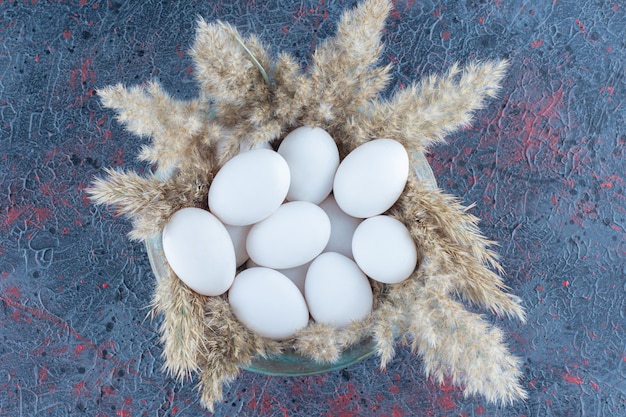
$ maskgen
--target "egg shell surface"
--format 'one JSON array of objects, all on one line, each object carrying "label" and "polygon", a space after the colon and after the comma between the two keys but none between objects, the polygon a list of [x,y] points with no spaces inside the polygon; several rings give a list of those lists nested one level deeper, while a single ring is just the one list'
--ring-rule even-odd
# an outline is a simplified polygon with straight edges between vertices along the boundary
[{"label": "egg shell surface", "polygon": [[318,204],[324,200],[331,192],[335,173],[339,165],[339,154],[337,146],[333,139],[324,129],[304,126],[296,129],[291,132],[284,138],[277,151],[286,160],[290,170],[291,181],[287,197],[288,201],[306,201]]},{"label": "egg shell surface", "polygon": [[163,251],[169,265],[179,278],[194,291],[202,295],[215,296],[225,293],[233,282],[236,270],[236,260],[234,247],[225,226],[213,215],[208,211],[198,208],[183,208],[172,215],[163,230],[162,237]]},{"label": "egg shell surface", "polygon": [[237,275],[228,293],[228,300],[235,315],[241,323],[254,332],[262,336],[276,340],[280,340],[288,338],[307,325],[309,320],[309,313],[304,297],[294,283],[282,274],[272,269],[260,267],[254,267],[243,271]]},{"label": "egg shell surface", "polygon": [[416,268],[417,260],[417,252],[416,245],[408,230],[402,222],[390,216],[381,215],[365,219],[357,228],[353,236],[352,248],[355,261],[367,276],[379,282],[390,284],[398,283],[408,278]]},{"label": "egg shell surface", "polygon": [[342,210],[353,217],[366,218],[381,214],[390,208],[397,200],[401,194],[407,182],[409,170],[409,156],[403,145],[393,139],[376,139],[359,146],[347,155],[339,166],[335,175],[333,187],[334,198]]},{"label": "egg shell surface", "polygon": [[283,202],[288,192],[290,181],[290,172],[286,161],[277,152],[266,149],[254,149],[237,155],[223,165],[216,175],[209,189],[208,202],[210,211],[224,223],[229,225],[238,226],[250,225],[260,221],[272,214]]},{"label": "egg shell surface", "polygon": [[352,260],[338,253],[332,252],[325,252],[318,256],[309,267],[305,282],[305,296],[311,315],[316,322],[328,324],[337,328],[344,328],[353,321],[363,319],[371,312],[373,305],[373,296],[370,284],[366,276]]},{"label": "egg shell surface", "polygon": [[246,245],[249,256],[257,264],[265,267],[277,269],[286,269],[302,265],[312,260],[323,251],[330,237],[330,221],[324,210],[312,203],[301,201],[284,203],[270,216],[252,227],[248,235]]},{"label": "egg shell surface", "polygon": [[319,205],[327,214],[331,223],[331,234],[327,245],[323,252],[336,252],[353,259],[352,250],[352,239],[354,232],[363,219],[353,217],[345,213],[338,205],[332,193],[322,202]]}]

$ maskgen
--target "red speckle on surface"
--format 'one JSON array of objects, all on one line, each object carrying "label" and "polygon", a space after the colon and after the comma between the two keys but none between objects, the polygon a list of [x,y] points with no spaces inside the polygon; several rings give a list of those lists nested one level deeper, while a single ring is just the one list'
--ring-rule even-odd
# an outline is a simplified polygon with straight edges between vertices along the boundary
[{"label": "red speckle on surface", "polygon": [[63,38],[66,39],[70,39],[72,36],[72,31],[68,29],[65,29],[62,34]]},{"label": "red speckle on surface", "polygon": [[432,16],[436,18],[439,18],[442,14],[442,10],[443,12],[444,7],[438,7],[433,13],[432,11]]},{"label": "red speckle on surface", "polygon": [[451,36],[450,32],[445,31],[443,32],[442,32],[441,36],[444,41],[450,40]]},{"label": "red speckle on surface", "polygon": [[484,19],[485,18],[481,17],[479,18],[478,19],[478,23],[480,24],[484,24]]},{"label": "red speckle on surface", "polygon": [[563,381],[564,380],[569,383],[578,385],[582,385],[583,383],[583,379],[580,377],[576,376],[572,374],[568,371],[563,377]]},{"label": "red speckle on surface", "polygon": [[87,0],[80,0],[79,5],[80,6],[82,7],[86,5],[87,4]]},{"label": "red speckle on surface", "polygon": [[131,413],[129,411],[125,410],[121,409],[123,410],[118,410],[116,413],[117,416],[122,417],[131,417]]},{"label": "red speckle on surface", "polygon": [[599,92],[602,93],[607,92],[609,93],[609,97],[612,97],[614,92],[614,87],[612,86],[604,86],[600,88]]},{"label": "red speckle on surface", "polygon": [[393,385],[389,387],[389,391],[393,394],[395,395],[399,393],[401,388],[396,385]]},{"label": "red speckle on surface", "polygon": [[[331,399],[329,403],[330,412],[325,413],[326,417],[360,417],[361,413],[358,404],[354,399],[355,393],[355,388],[353,382],[348,382],[347,387],[347,392],[344,394]],[[354,408],[347,408],[351,406]]]},{"label": "red speckle on surface", "polygon": [[20,289],[16,286],[10,286],[12,287],[5,288],[4,291],[5,294],[14,299],[20,299],[22,296]]},{"label": "red speckle on surface", "polygon": [[115,393],[115,389],[108,385],[106,385],[101,387],[101,391],[103,394],[110,395],[114,395]]},{"label": "red speckle on surface", "polygon": [[574,19],[576,23],[579,27],[581,33],[586,33],[585,25],[577,18]]},{"label": "red speckle on surface", "polygon": [[562,283],[562,286],[567,287],[571,284],[570,283],[568,280],[564,280]]},{"label": "red speckle on surface", "polygon": [[454,391],[458,389],[458,388],[454,386],[447,383],[443,383],[440,387],[442,394],[438,397],[439,406],[445,410],[448,411],[454,408],[455,404],[453,400],[453,395]]},{"label": "red speckle on surface", "polygon": [[535,49],[543,45],[543,39],[540,38],[531,44],[531,48],[534,49]]},{"label": "red speckle on surface", "polygon": [[399,406],[395,405],[393,405],[392,408],[392,417],[403,417],[403,415],[404,415],[402,410]]},{"label": "red speckle on surface", "polygon": [[[83,63],[82,67],[81,68],[81,80],[84,84],[87,80],[88,70],[88,68],[91,64],[91,59],[86,59]],[[89,74],[92,74],[94,72],[89,72]]]},{"label": "red speckle on surface", "polygon": [[78,344],[74,349],[74,356],[76,356],[80,353],[88,349],[83,345],[82,344]]},{"label": "red speckle on surface", "polygon": [[20,218],[21,215],[30,210],[32,210],[32,206],[27,205],[25,206],[14,206],[9,207],[8,211],[4,218],[2,222],[3,226],[10,227],[14,225],[16,221]]},{"label": "red speckle on surface", "polygon": [[484,406],[480,405],[477,405],[475,411],[477,415],[483,415],[485,414],[485,410]]},{"label": "red speckle on surface", "polygon": [[111,158],[113,166],[114,165],[122,165],[124,161],[123,157],[124,155],[123,150],[121,149],[119,149],[114,152],[113,153]]},{"label": "red speckle on surface", "polygon": [[44,364],[43,368],[40,369],[38,373],[38,383],[40,384],[44,382],[48,375],[48,371],[47,366],[48,365]]},{"label": "red speckle on surface", "polygon": [[43,207],[44,208],[35,208],[33,209],[35,214],[35,216],[38,222],[43,222],[47,221],[50,217],[52,213],[51,209]]},{"label": "red speckle on surface", "polygon": [[82,391],[85,387],[85,381],[79,381],[79,382],[73,385],[74,390],[74,394],[79,397]]}]

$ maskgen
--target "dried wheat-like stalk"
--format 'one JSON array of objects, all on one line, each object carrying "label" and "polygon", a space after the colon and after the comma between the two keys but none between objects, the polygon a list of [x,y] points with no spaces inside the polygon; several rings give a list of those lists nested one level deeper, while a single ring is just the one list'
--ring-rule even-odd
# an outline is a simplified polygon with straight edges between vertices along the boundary
[{"label": "dried wheat-like stalk", "polygon": [[[111,205],[132,220],[131,238],[139,240],[157,239],[170,216],[181,207],[207,207],[206,199],[212,179],[222,165],[243,149],[278,140],[297,127],[307,125],[325,128],[336,141],[342,157],[364,142],[381,137],[396,139],[410,151],[424,151],[458,128],[469,123],[474,112],[485,105],[486,99],[495,97],[508,64],[504,61],[453,65],[444,75],[431,75],[382,101],[379,96],[390,80],[390,66],[378,66],[384,22],[392,6],[390,0],[366,0],[339,20],[336,36],[323,42],[315,51],[309,71],[303,73],[294,57],[282,52],[273,60],[267,48],[254,36],[243,37],[231,24],[198,20],[196,38],[191,52],[200,88],[199,98],[188,101],[175,100],[153,82],[141,87],[110,86],[99,90],[104,106],[116,110],[118,119],[133,133],[153,139],[141,150],[140,159],[159,166],[157,174],[143,177],[131,172],[105,170],[105,178],[95,180],[89,192],[94,203]],[[165,370],[179,379],[198,373],[202,404],[209,409],[222,397],[222,385],[232,380],[256,356],[265,357],[289,349],[318,362],[336,362],[344,350],[371,337],[384,368],[393,357],[399,338],[421,356],[425,372],[441,382],[445,375],[464,387],[466,395],[483,394],[489,401],[507,403],[526,396],[519,383],[519,361],[507,351],[501,331],[464,307],[462,300],[502,316],[525,320],[520,299],[508,293],[500,274],[504,273],[491,242],[480,233],[477,220],[456,198],[429,188],[412,174],[400,199],[387,213],[405,223],[418,247],[418,267],[407,281],[392,285],[372,282],[375,308],[367,318],[340,330],[313,322],[288,341],[274,342],[250,332],[237,320],[224,297],[204,297],[191,292],[170,270],[158,280],[151,311],[164,317],[161,327]]]},{"label": "dried wheat-like stalk", "polygon": [[203,350],[205,341],[203,325],[204,313],[204,297],[192,291],[180,281],[169,267],[169,273],[159,279],[153,298],[151,315],[163,314],[163,320],[160,327],[161,339],[164,349],[163,353],[164,359],[164,370],[170,375],[181,381],[189,377],[200,368],[200,354]]}]

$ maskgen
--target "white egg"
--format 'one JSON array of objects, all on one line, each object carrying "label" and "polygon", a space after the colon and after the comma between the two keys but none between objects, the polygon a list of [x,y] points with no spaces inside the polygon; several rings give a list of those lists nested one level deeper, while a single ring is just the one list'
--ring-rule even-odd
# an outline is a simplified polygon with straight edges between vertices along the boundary
[{"label": "white egg", "polygon": [[327,214],[331,223],[331,233],[329,241],[323,252],[336,252],[353,259],[352,250],[352,238],[355,230],[362,221],[361,219],[350,216],[341,210],[337,204],[333,195],[331,194],[322,202],[319,205]]},{"label": "white egg", "polygon": [[235,276],[236,266],[235,251],[230,237],[224,225],[213,215],[207,211],[199,208],[184,208],[174,213],[163,229],[162,237],[163,251],[169,265],[179,278],[194,291],[203,295],[216,296],[225,293],[232,283]]},{"label": "white egg", "polygon": [[223,223],[235,226],[243,226],[252,224],[264,219],[274,212],[283,202],[289,188],[290,180],[289,168],[286,161],[276,152],[266,149],[255,149],[237,155],[230,160],[219,170],[210,186],[208,200],[210,211],[218,217]]},{"label": "white egg", "polygon": [[358,227],[354,233],[352,247],[354,258],[359,267],[371,278],[382,283],[392,284],[400,282],[408,278],[416,268],[417,260],[417,251],[415,243],[408,230],[402,222],[390,216],[382,215],[366,219]]},{"label": "white egg", "polygon": [[364,218],[371,217],[382,213],[389,209],[397,200],[401,194],[408,178],[409,168],[409,156],[403,145],[393,139],[376,139],[361,145],[348,154],[338,167],[334,180],[333,191],[335,199],[342,210],[353,217]]},{"label": "white egg", "polygon": [[305,300],[298,288],[286,277],[282,274],[269,268],[255,267],[243,271],[237,275],[227,297],[235,315],[246,327],[260,335],[271,339],[280,340],[291,337],[300,329],[308,324],[309,314]]},{"label": "white egg", "polygon": [[246,242],[247,236],[252,225],[244,226],[233,226],[224,224],[230,236],[235,250],[236,258],[236,265],[239,266],[245,263],[249,258],[246,248]]},{"label": "white egg", "polygon": [[305,296],[311,315],[316,322],[328,324],[338,328],[347,327],[352,321],[364,319],[371,312],[373,305],[373,296],[371,287],[367,278],[359,268],[354,261],[338,253],[332,252],[326,252],[317,257],[310,265],[307,274],[305,284]]},{"label": "white egg", "polygon": [[301,201],[284,203],[270,216],[252,227],[248,235],[246,244],[248,253],[251,259],[258,264],[268,268],[281,269],[292,268],[309,262],[322,252],[328,242],[330,235],[330,220],[323,210],[312,203]]},{"label": "white egg", "polygon": [[296,129],[288,134],[282,142],[277,151],[287,161],[291,175],[291,182],[287,196],[288,201],[307,201],[317,204],[324,200],[331,192],[335,173],[339,164],[339,154],[336,144],[333,139],[324,129],[304,126]]}]

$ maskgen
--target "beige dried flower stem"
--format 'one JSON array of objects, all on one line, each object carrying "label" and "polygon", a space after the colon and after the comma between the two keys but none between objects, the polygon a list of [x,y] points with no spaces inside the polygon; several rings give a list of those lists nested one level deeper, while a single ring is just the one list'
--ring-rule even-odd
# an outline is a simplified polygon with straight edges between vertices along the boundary
[{"label": "beige dried flower stem", "polygon": [[260,63],[252,52],[246,45],[244,41],[241,37],[237,31],[232,30],[232,27],[228,27],[227,31],[228,30],[243,49],[248,55],[259,71],[264,80],[268,86],[273,87],[276,85],[270,78],[264,67]]},{"label": "beige dried flower stem", "polygon": [[465,397],[479,393],[492,403],[501,402],[504,406],[516,400],[526,398],[527,394],[518,381],[521,376],[519,359],[509,354],[507,348],[503,342],[503,333],[497,328],[486,323],[479,315],[469,312],[459,303],[435,289],[436,281],[422,291],[418,292],[410,310],[413,320],[409,330],[414,335],[413,349],[422,357],[425,373],[434,377],[439,383],[443,383],[446,376],[450,376],[454,385],[463,386]]},{"label": "beige dried flower stem", "polygon": [[445,136],[463,126],[469,124],[475,111],[484,107],[487,98],[495,98],[508,66],[508,61],[488,61],[481,64],[473,63],[461,70],[458,64],[453,65],[445,75],[432,75],[398,92],[388,101],[371,102],[364,111],[355,113],[348,117],[345,129],[347,136],[351,137],[355,147],[375,137],[389,137],[400,141],[406,148],[419,152],[426,152],[428,147],[437,142],[442,142]]},{"label": "beige dried flower stem", "polygon": [[203,321],[204,315],[204,297],[190,290],[168,267],[169,273],[159,279],[152,302],[150,314],[154,317],[159,313],[164,317],[160,327],[161,339],[164,361],[163,367],[166,372],[181,382],[200,369],[200,353],[206,350],[204,346],[205,342]]},{"label": "beige dried flower stem", "polygon": [[161,88],[157,82],[151,81],[144,87],[139,86],[127,88],[119,84],[101,89],[97,92],[104,107],[116,110],[117,114],[117,120],[138,136],[152,136],[152,146],[143,146],[139,159],[155,164],[159,163],[159,168],[166,171],[174,167],[181,158],[185,158],[185,154],[189,148],[189,142],[202,133],[207,123],[208,103],[201,99],[186,101],[175,100]]}]

